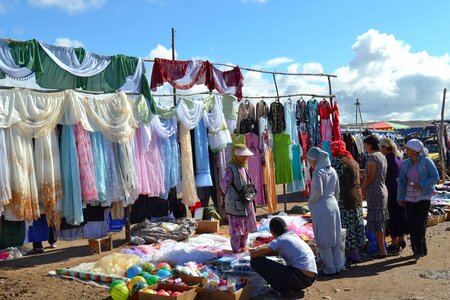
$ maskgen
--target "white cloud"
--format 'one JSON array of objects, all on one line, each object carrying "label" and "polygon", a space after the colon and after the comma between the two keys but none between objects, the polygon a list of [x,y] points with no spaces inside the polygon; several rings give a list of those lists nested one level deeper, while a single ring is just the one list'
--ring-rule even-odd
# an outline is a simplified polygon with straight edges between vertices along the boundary
[{"label": "white cloud", "polygon": [[29,4],[34,6],[45,7],[43,8],[53,7],[64,10],[69,13],[79,13],[81,12],[99,8],[103,6],[106,2],[106,0],[28,0]]},{"label": "white cloud", "polygon": [[68,38],[64,37],[62,37],[56,39],[54,44],[58,46],[71,47],[75,48],[84,47],[84,46],[83,42],[76,40],[72,40]]},{"label": "white cloud", "polygon": [[354,122],[354,103],[356,98],[360,99],[363,121],[396,120],[427,119],[438,119],[440,115],[440,108],[443,88],[450,85],[450,58],[447,53],[440,56],[432,56],[425,51],[417,52],[412,52],[411,46],[404,42],[396,39],[394,35],[385,34],[372,29],[358,37],[352,48],[353,58],[348,65],[341,67],[336,70],[338,78],[333,80],[334,90],[336,92],[341,109],[342,122]]},{"label": "white cloud", "polygon": [[[145,58],[147,59],[162,58],[168,59],[172,59],[172,48],[167,48],[160,44],[158,44],[155,48],[150,51],[149,56],[148,54]],[[177,57],[177,54],[175,50],[175,57]]]}]

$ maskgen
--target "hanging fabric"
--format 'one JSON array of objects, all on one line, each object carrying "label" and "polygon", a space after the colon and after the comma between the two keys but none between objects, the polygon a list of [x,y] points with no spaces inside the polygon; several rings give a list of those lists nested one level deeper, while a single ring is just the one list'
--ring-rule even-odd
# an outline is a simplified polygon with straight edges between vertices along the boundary
[{"label": "hanging fabric", "polygon": [[333,105],[333,115],[332,113],[333,119],[333,141],[337,141],[342,139],[342,134],[339,122],[339,109],[337,103],[337,101],[335,101]]},{"label": "hanging fabric", "polygon": [[267,117],[269,112],[269,107],[263,99],[256,104],[256,120],[258,120],[262,117]]},{"label": "hanging fabric", "polygon": [[51,45],[45,43],[39,42],[39,44],[45,52],[59,67],[72,74],[77,76],[84,77],[89,77],[94,76],[103,71],[104,71],[111,61],[111,56],[106,56],[99,55],[88,51],[84,51],[83,56],[81,62],[78,58],[74,48],[63,47],[59,46]]},{"label": "hanging fabric", "polygon": [[92,150],[91,142],[90,137],[88,132],[83,129],[81,123],[77,123],[74,127],[75,137],[78,156],[79,161],[80,179],[80,183],[81,189],[82,199],[84,203],[90,203],[98,200],[98,194],[96,186],[94,171],[94,166]]},{"label": "hanging fabric", "polygon": [[289,158],[292,166],[293,178],[292,182],[288,183],[287,187],[287,191],[292,192],[303,191],[305,188],[304,180],[303,179],[301,159],[302,153],[299,143],[299,139],[296,121],[296,106],[292,101],[287,101],[284,107],[285,108],[286,128],[285,133],[289,135],[291,140],[291,144],[289,147]]},{"label": "hanging fabric", "polygon": [[24,78],[29,76],[34,72],[28,68],[19,66],[15,63],[13,58],[11,55],[8,44],[5,40],[1,39],[0,40],[0,79],[1,77],[1,72],[9,76],[16,78]]},{"label": "hanging fabric", "polygon": [[176,109],[175,109],[177,117],[180,122],[186,129],[190,130],[196,127],[198,123],[203,116],[203,103],[200,101],[193,101],[188,99],[182,98],[177,105]]},{"label": "hanging fabric", "polygon": [[188,206],[192,206],[196,203],[198,199],[195,186],[195,179],[193,166],[192,155],[192,150],[190,133],[189,129],[182,124],[180,127],[180,142],[181,152],[182,180],[182,203]]},{"label": "hanging fabric", "polygon": [[84,220],[83,216],[80,177],[79,164],[76,146],[75,135],[73,126],[63,126],[62,128],[60,145],[61,153],[61,174],[63,193],[62,214],[68,224],[73,225],[80,225]]},{"label": "hanging fabric", "polygon": [[216,89],[219,93],[234,94],[238,99],[242,98],[243,77],[239,67],[235,67],[229,71],[222,71],[216,68],[208,61],[190,60],[192,61],[175,61],[166,59],[156,58],[153,66],[151,82],[150,86],[152,91],[156,91],[157,87],[161,86],[166,82],[178,89],[184,90],[192,88],[194,85],[203,84],[207,86],[210,91]]},{"label": "hanging fabric", "polygon": [[108,194],[107,195],[106,201],[104,206],[111,206],[112,203],[117,202],[122,202],[124,199],[124,195],[122,178],[120,173],[118,164],[119,158],[117,151],[112,142],[107,139],[102,135],[102,140],[104,149],[104,153],[107,172],[107,185],[106,189]]},{"label": "hanging fabric", "polygon": [[[175,116],[173,116],[169,119],[168,120],[162,119],[157,115],[152,115],[151,120],[151,126],[147,127],[144,127],[145,128],[152,129],[160,138],[164,139],[168,139],[175,134],[176,134],[177,130],[177,120]],[[150,138],[151,137],[151,133],[149,133]],[[143,127],[141,127],[141,131],[142,129]]]},{"label": "hanging fabric", "polygon": [[180,181],[180,153],[178,141],[176,133],[169,138],[167,139],[162,139],[162,154],[164,169],[164,186],[165,192],[159,196],[163,199],[168,199],[169,194],[171,189],[177,186]]},{"label": "hanging fabric", "polygon": [[35,169],[33,155],[33,139],[23,136],[12,128],[6,131],[6,144],[8,148],[8,153],[11,181],[11,190],[12,196],[9,204],[5,206],[5,219],[11,221],[20,221],[24,220],[31,222],[40,216],[38,197],[38,191],[36,181]]},{"label": "hanging fabric", "polygon": [[272,133],[277,134],[284,132],[286,127],[285,126],[285,122],[284,109],[283,105],[279,102],[278,101],[274,101],[270,106],[269,114],[268,115],[268,119],[272,129]]},{"label": "hanging fabric", "polygon": [[294,145],[298,145],[299,143],[297,126],[296,121],[296,108],[295,104],[289,101],[284,105],[285,127],[285,133],[289,135],[291,140],[291,144]]},{"label": "hanging fabric", "polygon": [[333,132],[331,120],[330,118],[332,113],[332,108],[328,100],[323,99],[319,104],[319,108],[318,110],[320,118],[320,122],[321,140],[323,142],[331,142],[332,140],[332,132]]},{"label": "hanging fabric", "polygon": [[208,134],[209,146],[212,152],[216,153],[226,148],[228,144],[231,144],[231,137],[227,125],[223,111],[222,100],[222,96],[218,95],[214,95],[214,99],[213,106],[210,112],[205,109],[203,118],[205,125],[208,129]]},{"label": "hanging fabric", "polygon": [[10,175],[10,163],[9,163],[7,147],[5,135],[5,130],[0,127],[0,163],[2,166],[0,169],[0,216],[4,210],[4,206],[8,204],[12,196],[11,190]]},{"label": "hanging fabric", "polygon": [[45,213],[47,222],[49,226],[59,231],[62,215],[62,203],[63,196],[61,176],[60,154],[58,141],[55,130],[54,130],[45,136],[35,139],[34,152],[34,158],[37,184],[40,203],[42,203],[45,211],[40,213]]},{"label": "hanging fabric", "polygon": [[212,186],[212,181],[209,162],[208,142],[207,137],[207,131],[203,120],[200,120],[197,126],[194,130],[195,146],[195,166],[196,164],[195,173],[195,177],[196,187],[207,187]]},{"label": "hanging fabric", "polygon": [[106,203],[107,193],[107,170],[105,154],[103,144],[103,140],[101,132],[90,132],[90,137],[92,149],[94,169],[95,175],[94,177],[98,196],[98,202],[96,201],[92,204],[99,204],[103,207]]},{"label": "hanging fabric", "polygon": [[137,151],[137,147],[134,137],[129,143],[125,144],[115,144],[119,158],[119,172],[121,176],[122,180],[122,185],[124,193],[123,206],[125,207],[135,202],[139,195],[139,185],[137,171],[136,169],[138,165],[136,161]]},{"label": "hanging fabric", "polygon": [[[266,201],[268,205],[268,209],[269,213],[277,210],[277,199],[276,188],[275,167],[272,148],[273,146],[273,138],[271,133],[266,127],[261,134],[261,139],[262,143],[261,145],[262,153],[264,153],[264,158],[263,173],[265,186],[266,196]],[[268,118],[264,117],[260,119],[265,120]],[[261,126],[260,129],[261,132]]]}]

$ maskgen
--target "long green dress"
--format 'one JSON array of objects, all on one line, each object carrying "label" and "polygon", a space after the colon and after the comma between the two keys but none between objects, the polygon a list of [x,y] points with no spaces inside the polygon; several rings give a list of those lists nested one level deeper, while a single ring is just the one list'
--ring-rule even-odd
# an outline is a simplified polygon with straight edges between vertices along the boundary
[{"label": "long green dress", "polygon": [[293,176],[293,172],[291,162],[289,155],[289,146],[291,143],[290,136],[286,134],[273,134],[273,143],[274,141],[273,150],[274,160],[275,166],[275,170],[276,184],[281,184],[290,183],[294,181]]}]

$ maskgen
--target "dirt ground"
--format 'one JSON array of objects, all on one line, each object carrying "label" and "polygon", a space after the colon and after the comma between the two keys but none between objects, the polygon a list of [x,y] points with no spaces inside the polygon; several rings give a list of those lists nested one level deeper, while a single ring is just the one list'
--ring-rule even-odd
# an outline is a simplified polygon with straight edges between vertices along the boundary
[{"label": "dirt ground", "polygon": [[[443,299],[450,299],[450,222],[445,222],[428,228],[427,232],[428,248],[428,255],[417,262],[411,259],[411,251],[408,246],[401,255],[379,260],[369,260],[351,267],[336,277],[328,278],[321,278],[312,286],[305,291],[304,299]],[[108,290],[78,282],[50,277],[47,273],[57,268],[72,267],[84,262],[92,262],[111,253],[107,252],[97,255],[90,255],[85,239],[71,242],[59,241],[57,249],[45,249],[45,253],[5,262],[0,262],[0,299],[107,299],[109,295]],[[124,247],[124,233],[113,234],[115,252]],[[270,297],[258,297],[257,299],[270,299]],[[258,214],[263,214],[264,210],[259,209]],[[289,209],[295,204],[288,204]]]}]

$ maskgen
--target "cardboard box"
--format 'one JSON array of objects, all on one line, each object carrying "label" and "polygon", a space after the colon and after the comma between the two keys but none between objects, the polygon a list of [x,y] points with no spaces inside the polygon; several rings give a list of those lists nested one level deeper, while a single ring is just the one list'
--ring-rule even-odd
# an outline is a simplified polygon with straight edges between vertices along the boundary
[{"label": "cardboard box", "polygon": [[159,290],[163,289],[166,290],[182,292],[182,294],[176,297],[153,294],[149,294],[139,290],[139,295],[138,299],[141,300],[194,300],[197,295],[196,288],[192,287],[180,286],[162,283],[159,283],[148,287],[155,290]]},{"label": "cardboard box", "polygon": [[179,278],[185,283],[189,286],[201,287],[206,283],[206,279],[202,277],[192,276],[182,274],[178,274],[173,277],[174,279]]},{"label": "cardboard box", "polygon": [[219,230],[219,221],[217,220],[210,220],[212,221],[206,220],[200,220],[199,222],[198,220],[196,231],[197,234],[206,233],[217,233]]},{"label": "cardboard box", "polygon": [[251,298],[252,294],[252,284],[248,284],[243,288],[234,293],[227,292],[223,291],[207,289],[199,287],[197,290],[198,295],[197,300],[213,300],[211,299],[218,300],[247,300]]}]

